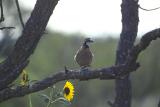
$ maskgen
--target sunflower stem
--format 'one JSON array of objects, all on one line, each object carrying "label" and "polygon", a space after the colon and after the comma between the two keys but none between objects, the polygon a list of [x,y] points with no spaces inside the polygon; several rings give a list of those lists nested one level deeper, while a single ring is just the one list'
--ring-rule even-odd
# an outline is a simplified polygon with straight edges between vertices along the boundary
[{"label": "sunflower stem", "polygon": [[49,107],[51,103],[50,99],[46,107]]},{"label": "sunflower stem", "polygon": [[33,107],[32,104],[31,95],[28,95],[29,103],[29,107]]},{"label": "sunflower stem", "polygon": [[53,100],[52,102],[53,96],[54,86],[52,86],[52,88],[49,94],[50,100],[48,102],[46,107],[48,107],[52,104]]}]

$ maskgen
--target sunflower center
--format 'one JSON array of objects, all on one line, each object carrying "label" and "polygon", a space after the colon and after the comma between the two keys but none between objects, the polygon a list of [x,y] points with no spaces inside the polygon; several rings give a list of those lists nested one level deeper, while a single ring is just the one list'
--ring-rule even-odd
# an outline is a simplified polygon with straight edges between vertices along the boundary
[{"label": "sunflower center", "polygon": [[67,96],[68,94],[69,96],[70,90],[67,86],[64,90],[64,92]]}]

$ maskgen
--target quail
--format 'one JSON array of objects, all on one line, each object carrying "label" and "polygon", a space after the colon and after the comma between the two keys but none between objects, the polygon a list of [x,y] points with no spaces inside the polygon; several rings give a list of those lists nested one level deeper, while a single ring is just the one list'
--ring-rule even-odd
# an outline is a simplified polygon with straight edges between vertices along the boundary
[{"label": "quail", "polygon": [[83,43],[79,50],[77,52],[74,57],[74,60],[78,63],[81,68],[89,67],[92,61],[93,55],[89,47],[88,43],[92,43],[94,41],[89,38],[86,38]]}]

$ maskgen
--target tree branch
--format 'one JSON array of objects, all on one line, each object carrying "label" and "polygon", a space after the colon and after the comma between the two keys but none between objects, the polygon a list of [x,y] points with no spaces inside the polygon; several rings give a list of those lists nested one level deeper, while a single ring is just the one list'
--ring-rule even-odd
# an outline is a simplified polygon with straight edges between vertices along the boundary
[{"label": "tree branch", "polygon": [[[29,56],[33,53],[40,39],[43,34],[49,19],[55,7],[58,2],[58,0],[37,0],[36,4],[32,13],[25,26],[23,30],[22,35],[17,41],[14,48],[13,52],[9,55],[7,59],[0,64],[0,90],[4,89],[6,87],[16,79],[25,67],[26,66],[23,66],[23,68],[19,69],[16,68],[24,64],[24,65],[28,65],[24,63],[28,62],[28,60]],[[10,74],[14,74],[14,76],[12,75]],[[6,78],[7,77],[9,78]]]},{"label": "tree branch", "polygon": [[[58,82],[70,79],[78,79],[82,81],[86,80],[99,78],[100,79],[112,79],[119,78],[124,75],[125,75],[129,72],[134,71],[139,67],[139,64],[135,64],[134,66],[129,67],[125,65],[115,66],[107,68],[98,69],[94,70],[84,69],[86,70],[68,70],[68,72],[62,71],[56,74],[46,78],[33,84],[34,85],[26,86],[18,86],[14,89],[10,88],[7,88],[1,91],[0,92],[0,102],[7,100],[14,97],[20,97],[25,95],[28,94],[42,90],[57,83]],[[119,72],[118,74],[116,73]]]},{"label": "tree branch", "polygon": [[1,27],[0,30],[11,29],[15,29],[15,27]]},{"label": "tree branch", "polygon": [[3,7],[2,0],[0,0],[0,2],[1,14],[0,23],[4,21],[4,20]]},{"label": "tree branch", "polygon": [[130,52],[129,50],[129,52],[126,63],[130,66],[130,65],[136,61],[138,56],[140,53],[141,52],[147,48],[151,42],[153,40],[157,40],[155,39],[160,38],[160,28],[153,30],[147,33],[143,36],[142,37],[139,44],[135,45],[131,50]]},{"label": "tree branch", "polygon": [[15,0],[18,13],[21,24],[23,29],[24,29],[24,24],[21,12],[19,4],[19,1],[17,0]]},{"label": "tree branch", "polygon": [[160,9],[160,7],[157,7],[152,9],[148,9],[144,8],[139,5],[139,8],[145,11],[151,11],[155,10]]},{"label": "tree branch", "polygon": [[18,86],[15,88],[7,88],[1,91],[0,92],[0,102],[16,97],[20,97],[28,94],[42,90],[51,86],[57,83],[58,82],[70,79],[77,79],[81,80],[98,79],[96,78],[103,79],[115,79],[120,78],[129,73],[136,70],[139,66],[138,62],[137,64],[136,61],[137,59],[139,54],[148,47],[152,40],[154,40],[158,38],[160,38],[160,28],[158,29],[156,29],[145,34],[137,45],[136,45],[130,50],[126,60],[125,64],[121,65],[116,65],[111,67],[98,69],[92,70],[88,69],[74,70],[68,70],[68,68],[66,73],[66,67],[64,71],[59,72],[56,74],[39,81],[38,81],[32,85],[26,86]]}]

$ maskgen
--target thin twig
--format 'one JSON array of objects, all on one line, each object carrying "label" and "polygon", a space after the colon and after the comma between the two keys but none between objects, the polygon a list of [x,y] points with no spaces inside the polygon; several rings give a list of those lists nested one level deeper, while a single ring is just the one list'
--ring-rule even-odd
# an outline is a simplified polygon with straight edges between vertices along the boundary
[{"label": "thin twig", "polygon": [[4,21],[4,20],[3,7],[2,0],[0,0],[0,2],[1,14],[0,22]]},{"label": "thin twig", "polygon": [[11,29],[15,29],[15,27],[1,27],[0,30]]},{"label": "thin twig", "polygon": [[21,24],[23,29],[24,29],[24,24],[21,12],[19,4],[19,1],[17,0],[15,0],[18,13]]},{"label": "thin twig", "polygon": [[139,5],[139,8],[145,11],[151,11],[155,10],[160,9],[160,7],[155,8],[151,9],[147,9],[142,7]]}]

